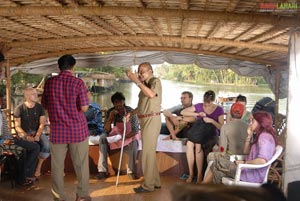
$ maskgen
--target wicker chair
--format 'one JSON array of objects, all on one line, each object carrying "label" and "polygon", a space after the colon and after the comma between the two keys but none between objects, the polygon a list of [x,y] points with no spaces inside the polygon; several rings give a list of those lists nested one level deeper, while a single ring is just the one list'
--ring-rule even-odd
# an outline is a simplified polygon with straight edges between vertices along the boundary
[{"label": "wicker chair", "polygon": [[273,164],[271,165],[268,177],[268,181],[273,184],[276,184],[279,189],[280,187],[280,190],[283,186],[283,181],[282,174],[284,170],[285,165],[284,162],[285,149],[286,133],[287,129],[286,124],[286,116],[282,115],[283,114],[279,114],[276,116],[275,123],[275,127],[277,131],[278,135],[278,140],[280,145],[284,148],[281,154]]}]

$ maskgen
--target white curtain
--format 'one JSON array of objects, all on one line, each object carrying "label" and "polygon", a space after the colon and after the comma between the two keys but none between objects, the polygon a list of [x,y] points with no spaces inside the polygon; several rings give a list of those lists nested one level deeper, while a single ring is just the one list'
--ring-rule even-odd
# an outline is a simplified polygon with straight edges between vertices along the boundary
[{"label": "white curtain", "polygon": [[300,180],[300,145],[300,129],[299,125],[300,105],[300,95],[299,91],[300,85],[300,28],[292,32],[289,43],[289,83],[288,90],[289,88],[288,99],[288,106],[287,113],[288,117],[287,122],[287,131],[285,163],[284,182],[284,190],[286,191],[289,183],[295,181]]}]

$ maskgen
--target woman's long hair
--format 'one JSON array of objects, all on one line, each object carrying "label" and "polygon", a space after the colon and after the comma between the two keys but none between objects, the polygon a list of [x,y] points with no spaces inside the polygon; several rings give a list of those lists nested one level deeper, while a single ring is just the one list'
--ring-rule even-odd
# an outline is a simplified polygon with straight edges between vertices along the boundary
[{"label": "woman's long hair", "polygon": [[256,136],[253,143],[255,143],[257,142],[259,137],[261,133],[265,132],[270,134],[272,135],[274,139],[276,144],[277,144],[277,133],[273,126],[273,123],[272,116],[270,113],[263,111],[259,111],[254,113],[253,114],[253,118],[258,122],[258,126],[255,130],[256,134]]}]

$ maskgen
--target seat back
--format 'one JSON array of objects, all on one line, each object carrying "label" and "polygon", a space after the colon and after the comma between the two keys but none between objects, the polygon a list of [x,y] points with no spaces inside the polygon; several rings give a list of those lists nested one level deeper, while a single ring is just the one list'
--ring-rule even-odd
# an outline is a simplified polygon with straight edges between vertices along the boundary
[{"label": "seat back", "polygon": [[[237,166],[235,178],[234,179],[227,177],[223,177],[222,179],[222,183],[229,185],[234,185],[253,186],[257,186],[257,187],[264,183],[267,183],[268,181],[268,174],[272,163],[279,157],[283,150],[283,148],[281,145],[277,145],[275,149],[275,152],[271,159],[267,162],[263,164],[240,164]],[[262,168],[264,167],[268,167],[263,181],[262,183],[254,183],[242,181],[240,181],[240,176],[242,168],[243,169],[257,169]]]},{"label": "seat back", "polygon": [[275,149],[275,152],[273,156],[265,165],[269,167],[268,168],[266,172],[266,175],[265,175],[263,183],[267,183],[268,181],[268,176],[270,168],[272,163],[276,161],[277,159],[281,154],[283,150],[283,147],[281,145],[277,145]]}]

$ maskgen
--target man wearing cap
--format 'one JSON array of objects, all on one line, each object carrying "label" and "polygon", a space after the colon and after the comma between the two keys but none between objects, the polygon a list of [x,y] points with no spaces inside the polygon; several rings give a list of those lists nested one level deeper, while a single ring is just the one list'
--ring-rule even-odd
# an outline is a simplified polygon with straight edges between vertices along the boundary
[{"label": "man wearing cap", "polygon": [[222,126],[220,134],[219,147],[221,152],[226,152],[230,154],[243,154],[244,141],[246,140],[247,136],[247,132],[248,124],[241,120],[245,109],[245,107],[242,103],[236,102],[231,107],[230,114],[231,112],[232,121]]},{"label": "man wearing cap", "polygon": [[223,157],[227,158],[228,157],[233,154],[236,155],[242,155],[243,153],[244,143],[247,137],[247,134],[248,124],[246,123],[241,119],[243,115],[245,108],[245,107],[242,103],[236,102],[231,107],[230,113],[232,118],[232,119],[229,123],[225,124],[221,127],[219,143],[219,152],[210,152],[207,157],[207,161],[208,167],[207,165],[206,172],[207,172],[210,167],[212,163],[216,158]]}]

